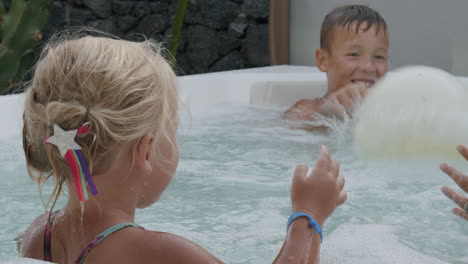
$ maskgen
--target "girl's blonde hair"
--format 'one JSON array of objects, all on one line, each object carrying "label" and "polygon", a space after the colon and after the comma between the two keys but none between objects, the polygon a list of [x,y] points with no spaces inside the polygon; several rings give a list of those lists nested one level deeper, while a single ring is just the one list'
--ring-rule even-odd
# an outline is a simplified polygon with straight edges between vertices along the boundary
[{"label": "girl's blonde hair", "polygon": [[55,178],[55,188],[49,200],[56,202],[63,189],[63,182],[70,188],[73,184],[70,166],[54,145],[44,145],[43,139],[53,134],[52,124],[56,124],[65,130],[76,129],[85,123],[90,122],[90,132],[76,136],[76,141],[80,145],[89,165],[92,175],[106,171],[106,165],[121,143],[137,140],[147,133],[154,133],[156,146],[161,138],[171,139],[178,124],[178,95],[176,85],[176,77],[171,67],[162,56],[160,46],[148,40],[141,42],[133,42],[106,37],[84,36],[67,36],[66,40],[52,41],[46,45],[34,70],[33,78],[27,88],[23,121],[23,145],[30,177],[38,183],[39,187],[50,178]]}]

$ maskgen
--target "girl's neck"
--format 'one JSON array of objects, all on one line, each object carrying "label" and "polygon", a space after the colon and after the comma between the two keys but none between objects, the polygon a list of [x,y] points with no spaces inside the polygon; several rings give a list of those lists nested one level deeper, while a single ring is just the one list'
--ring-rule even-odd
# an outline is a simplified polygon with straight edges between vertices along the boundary
[{"label": "girl's neck", "polygon": [[123,145],[114,155],[112,162],[108,164],[107,169],[103,173],[92,176],[98,192],[94,197],[89,191],[89,199],[83,203],[79,201],[73,186],[69,186],[70,191],[68,201],[64,208],[64,212],[69,217],[81,220],[84,224],[88,222],[91,224],[98,221],[109,224],[115,224],[125,222],[133,222],[136,208],[138,207],[142,185],[142,180],[139,174],[131,167],[132,163],[132,152],[131,143]]},{"label": "girl's neck", "polygon": [[100,203],[98,199],[91,199],[85,202],[74,202],[70,201],[66,204],[62,210],[62,216],[66,218],[68,221],[85,225],[99,225],[108,226],[124,222],[134,222],[135,214],[135,208],[131,208],[117,207],[110,206],[104,203]]},{"label": "girl's neck", "polygon": [[128,177],[116,174],[111,175],[105,174],[97,175],[94,180],[98,190],[98,194],[94,196],[89,193],[89,200],[82,202],[79,201],[77,196],[74,191],[70,190],[68,201],[63,209],[64,214],[75,219],[78,219],[84,223],[88,222],[93,223],[97,221],[108,222],[114,224],[124,222],[133,222],[135,214],[137,201],[137,191],[131,177]]}]

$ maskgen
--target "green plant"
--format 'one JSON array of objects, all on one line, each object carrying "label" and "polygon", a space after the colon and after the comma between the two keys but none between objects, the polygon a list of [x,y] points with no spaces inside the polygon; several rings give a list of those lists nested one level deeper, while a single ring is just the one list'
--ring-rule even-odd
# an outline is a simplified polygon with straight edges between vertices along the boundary
[{"label": "green plant", "polygon": [[178,3],[178,7],[177,7],[175,16],[173,21],[172,30],[171,36],[169,42],[169,50],[172,56],[171,60],[172,58],[174,61],[176,57],[179,44],[181,32],[181,30],[183,26],[183,22],[185,15],[186,7],[187,9],[188,0],[179,0]]},{"label": "green plant", "polygon": [[6,94],[13,88],[14,84],[20,80],[28,69],[33,65],[35,58],[33,50],[42,38],[42,31],[48,20],[52,0],[12,0],[11,6],[7,14],[2,1],[0,0],[0,90],[0,94]]}]

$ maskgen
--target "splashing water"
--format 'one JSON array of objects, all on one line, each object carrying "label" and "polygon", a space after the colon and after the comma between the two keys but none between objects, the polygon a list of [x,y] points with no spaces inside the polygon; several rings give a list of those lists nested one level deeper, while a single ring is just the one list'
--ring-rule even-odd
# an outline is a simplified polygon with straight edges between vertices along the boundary
[{"label": "splashing water", "polygon": [[[176,175],[159,202],[148,208],[137,211],[136,221],[147,229],[176,233],[194,241],[228,263],[239,264],[255,263],[262,264],[271,263],[281,247],[286,234],[286,220],[291,212],[290,199],[290,182],[295,164],[314,165],[322,143],[328,146],[334,158],[340,162],[341,173],[346,177],[346,189],[348,196],[346,203],[337,208],[324,227],[324,239],[321,258],[323,263],[397,263],[402,264],[467,263],[466,247],[468,240],[466,222],[450,214],[451,203],[439,191],[439,186],[451,184],[450,180],[437,169],[434,162],[427,159],[420,161],[400,161],[388,159],[378,164],[367,163],[356,156],[352,146],[354,121],[349,120],[342,123],[328,120],[332,128],[329,134],[292,130],[279,118],[284,109],[223,105],[213,109],[211,116],[193,116],[190,122],[184,121],[178,133],[181,157]],[[43,211],[37,190],[26,174],[21,146],[20,134],[8,142],[0,141],[4,154],[0,156],[0,199],[4,205],[0,220],[0,261],[16,258],[13,238],[27,227],[34,218]],[[44,192],[45,198],[53,190],[50,186],[46,186]]]}]

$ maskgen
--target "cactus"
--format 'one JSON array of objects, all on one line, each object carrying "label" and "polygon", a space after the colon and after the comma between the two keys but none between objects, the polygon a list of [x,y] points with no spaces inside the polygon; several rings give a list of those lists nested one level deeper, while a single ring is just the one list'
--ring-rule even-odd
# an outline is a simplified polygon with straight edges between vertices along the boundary
[{"label": "cactus", "polygon": [[180,37],[186,10],[188,2],[188,0],[179,0],[172,26],[172,31],[169,43],[170,45],[169,50],[172,56],[171,60],[175,60],[175,59],[177,55],[177,51],[179,44]]},{"label": "cactus", "polygon": [[32,65],[35,58],[33,50],[42,37],[42,30],[45,26],[49,16],[49,11],[53,0],[12,0],[11,6],[7,14],[5,10],[2,0],[0,0],[0,94],[5,94],[9,92],[17,81],[21,79],[23,75]]}]

